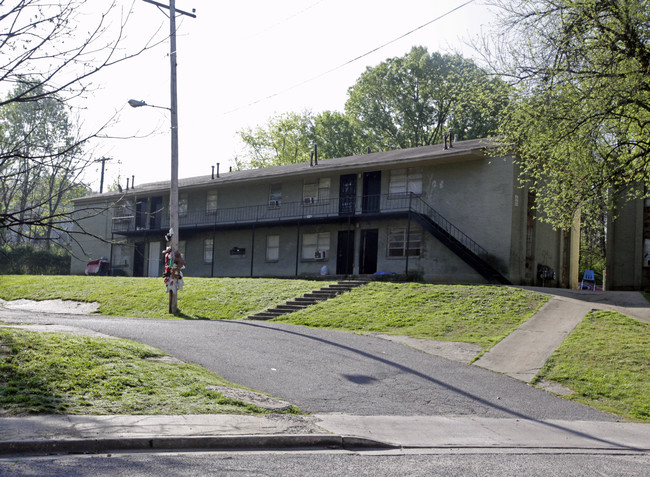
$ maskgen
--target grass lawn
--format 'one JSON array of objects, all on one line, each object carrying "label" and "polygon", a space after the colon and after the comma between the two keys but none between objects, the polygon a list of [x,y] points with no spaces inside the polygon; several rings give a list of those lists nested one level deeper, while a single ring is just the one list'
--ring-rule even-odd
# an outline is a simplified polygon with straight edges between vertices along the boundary
[{"label": "grass lawn", "polygon": [[540,294],[510,287],[438,285],[407,283],[372,282],[343,295],[292,314],[273,320],[278,322],[315,327],[361,332],[377,332],[448,341],[459,341],[477,344],[486,349],[497,343],[533,315],[548,298]]},{"label": "grass lawn", "polygon": [[[5,300],[26,299],[39,300],[58,299],[100,303],[99,312],[103,315],[154,318],[172,317],[168,312],[168,298],[161,278],[100,277],[75,276],[41,276],[16,275],[12,276],[0,276],[0,298]],[[282,303],[289,299],[334,282],[286,279],[198,278],[189,277],[184,279],[185,285],[179,296],[180,317],[192,319],[240,319]]]},{"label": "grass lawn", "polygon": [[543,368],[537,378],[557,382],[574,391],[570,399],[638,421],[650,422],[650,325],[613,311],[599,311],[590,313],[555,352]]},{"label": "grass lawn", "polygon": [[259,414],[267,411],[246,403],[227,398],[218,392],[205,390],[207,385],[234,386],[218,376],[197,365],[167,363],[148,359],[166,356],[160,350],[128,340],[94,338],[56,333],[39,333],[0,327],[0,415],[13,416],[37,413],[58,414],[215,414],[219,413],[240,414]]}]

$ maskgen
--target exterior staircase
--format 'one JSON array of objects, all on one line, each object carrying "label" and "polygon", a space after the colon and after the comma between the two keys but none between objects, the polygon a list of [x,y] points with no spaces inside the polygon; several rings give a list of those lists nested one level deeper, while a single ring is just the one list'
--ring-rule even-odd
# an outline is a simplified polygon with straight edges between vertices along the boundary
[{"label": "exterior staircase", "polygon": [[283,304],[254,315],[249,316],[248,319],[255,320],[270,320],[286,314],[295,312],[304,309],[321,301],[327,300],[369,282],[358,280],[351,280],[349,281],[340,281],[336,283],[305,294],[301,297],[295,298]]}]

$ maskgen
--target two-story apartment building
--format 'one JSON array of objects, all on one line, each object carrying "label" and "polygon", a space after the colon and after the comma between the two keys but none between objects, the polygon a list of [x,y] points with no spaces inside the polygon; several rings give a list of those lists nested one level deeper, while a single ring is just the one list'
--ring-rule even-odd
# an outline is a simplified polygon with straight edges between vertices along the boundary
[{"label": "two-story apartment building", "polygon": [[[325,274],[348,276],[380,274],[410,275],[431,282],[456,283],[505,283],[556,286],[577,286],[579,234],[575,231],[556,231],[534,219],[533,198],[518,182],[518,171],[512,157],[490,158],[485,152],[485,140],[455,142],[451,148],[438,145],[297,164],[189,178],[179,180],[179,246],[186,259],[185,276],[305,277]],[[93,234],[79,237],[71,267],[72,274],[83,274],[87,260],[107,256],[115,269],[134,276],[160,276],[162,272],[162,253],[169,224],[169,182],[143,184],[125,191],[96,194],[77,199],[74,204],[80,227]],[[540,272],[552,270],[555,277]]]}]

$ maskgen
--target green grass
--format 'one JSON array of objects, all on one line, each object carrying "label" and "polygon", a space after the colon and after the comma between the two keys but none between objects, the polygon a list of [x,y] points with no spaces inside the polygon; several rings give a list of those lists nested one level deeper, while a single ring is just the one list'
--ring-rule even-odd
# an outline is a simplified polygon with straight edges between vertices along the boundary
[{"label": "green grass", "polygon": [[217,392],[205,390],[206,385],[234,386],[218,376],[197,365],[149,361],[145,359],[166,356],[160,350],[132,341],[94,338],[55,333],[40,333],[0,328],[0,414],[12,416],[37,413],[58,414],[215,414],[219,413],[240,414],[259,414],[267,411],[248,404],[228,398]]},{"label": "green grass", "polygon": [[591,312],[555,352],[540,372],[537,378],[557,382],[574,391],[570,399],[637,421],[650,422],[650,325],[618,313],[609,311]]},{"label": "green grass", "polygon": [[[154,318],[171,317],[168,313],[168,298],[161,278],[98,277],[74,276],[38,276],[17,275],[13,276],[0,276],[0,299],[13,300],[22,298],[36,300],[59,299],[101,303],[99,312],[104,315]],[[184,280],[184,289],[180,291],[178,304],[182,317],[193,319],[240,319],[282,303],[289,299],[333,282],[290,279],[195,278],[189,277]]]},{"label": "green grass", "polygon": [[494,345],[534,314],[542,304],[547,301],[547,297],[530,291],[508,287],[437,285],[410,283],[373,282],[345,294],[296,313],[279,318],[273,321],[306,326],[360,332],[377,332],[440,340],[459,341],[477,344],[486,349]]}]

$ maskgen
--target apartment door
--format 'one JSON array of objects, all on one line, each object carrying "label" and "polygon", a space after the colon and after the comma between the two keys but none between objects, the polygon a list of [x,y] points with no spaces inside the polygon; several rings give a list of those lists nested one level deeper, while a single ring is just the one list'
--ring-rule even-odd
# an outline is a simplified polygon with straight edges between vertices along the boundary
[{"label": "apartment door", "polygon": [[338,231],[337,251],[336,274],[339,275],[349,275],[353,274],[354,256],[354,231],[352,230]]},{"label": "apartment door", "polygon": [[161,223],[163,198],[160,196],[157,197],[152,197],[150,203],[149,229],[161,229]]},{"label": "apartment door", "polygon": [[373,274],[377,272],[378,246],[378,229],[367,229],[361,231],[360,255],[359,274]]},{"label": "apartment door", "polygon": [[145,242],[136,242],[134,249],[134,254],[133,277],[140,277],[144,276],[145,249]]},{"label": "apartment door", "polygon": [[146,226],[147,208],[148,202],[146,198],[144,199],[139,199],[136,203],[136,214],[135,221],[136,229],[139,230],[144,229]]},{"label": "apartment door", "polygon": [[357,177],[356,174],[340,175],[339,207],[339,215],[347,216],[348,215],[354,215],[355,211],[356,203]]},{"label": "apartment door", "polygon": [[160,242],[151,242],[149,245],[148,270],[148,277],[155,277],[159,276],[160,265],[161,259],[161,246]]},{"label": "apartment door", "polygon": [[373,171],[363,173],[363,185],[362,208],[362,213],[375,213],[380,211],[381,178],[381,171]]}]

